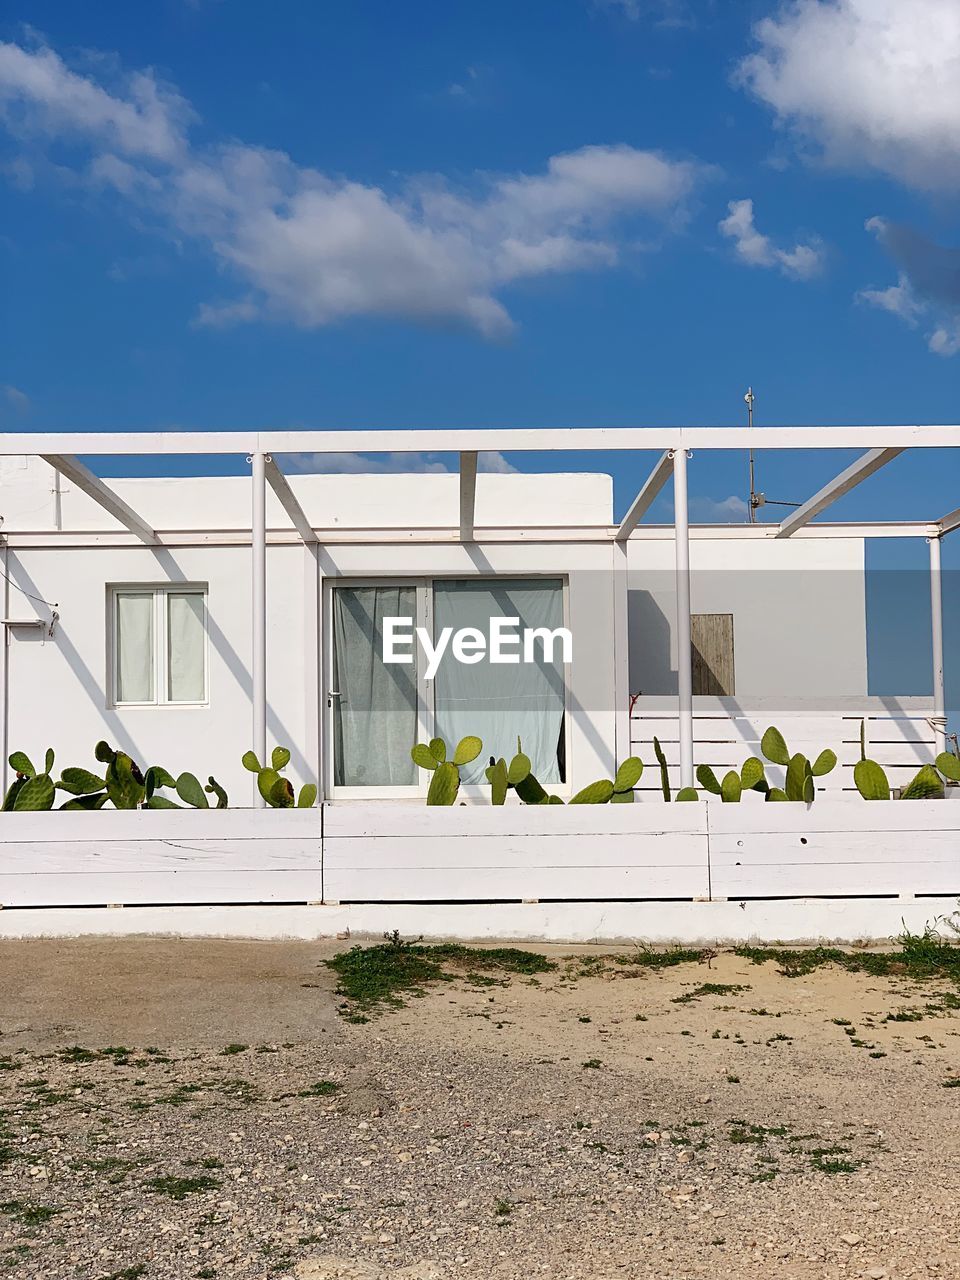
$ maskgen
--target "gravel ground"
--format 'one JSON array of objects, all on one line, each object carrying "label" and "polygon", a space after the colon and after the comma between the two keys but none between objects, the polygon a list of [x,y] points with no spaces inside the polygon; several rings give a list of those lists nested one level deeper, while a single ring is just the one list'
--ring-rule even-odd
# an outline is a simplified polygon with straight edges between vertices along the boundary
[{"label": "gravel ground", "polygon": [[588,948],[545,948],[559,967],[533,979],[517,975],[439,983],[403,1008],[355,1025],[338,1016],[334,979],[322,959],[348,945],[127,940],[0,945],[0,1276],[81,1280],[243,1280],[288,1274],[304,1280],[441,1280],[456,1276],[565,1279],[753,1277],[892,1280],[960,1276],[960,1088],[943,1087],[960,1076],[960,1004],[949,984],[821,970],[796,979],[728,953],[663,970],[610,963]]}]

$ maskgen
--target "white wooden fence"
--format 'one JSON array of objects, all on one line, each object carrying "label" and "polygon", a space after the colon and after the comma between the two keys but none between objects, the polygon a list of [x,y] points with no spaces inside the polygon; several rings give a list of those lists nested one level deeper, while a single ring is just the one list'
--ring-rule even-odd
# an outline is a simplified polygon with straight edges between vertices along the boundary
[{"label": "white wooden fence", "polygon": [[712,800],[685,804],[582,806],[432,808],[394,803],[333,804],[310,810],[270,810],[11,813],[0,816],[0,906],[7,908],[108,905],[357,902],[406,903],[560,901],[633,901],[960,894],[960,804],[955,800],[866,802],[855,796],[825,795],[812,804],[767,804],[754,792],[735,806]]},{"label": "white wooden fence", "polygon": [[[760,743],[764,731],[773,724],[781,731],[791,752],[802,752],[812,760],[826,747],[836,751],[839,766],[817,780],[818,791],[855,791],[853,769],[860,757],[860,730],[864,724],[868,756],[883,766],[892,787],[904,787],[922,765],[936,758],[935,734],[928,717],[933,713],[931,698],[832,698],[828,700],[751,699],[747,703],[731,697],[698,697],[694,699],[694,763],[710,765],[719,777],[732,768],[738,769],[750,754],[762,758]],[[652,745],[656,735],[666,757],[673,789],[679,785],[679,736],[676,698],[638,697],[631,711],[631,750],[644,761],[645,771],[638,790],[643,797],[655,798],[660,790],[660,775]],[[782,787],[784,770],[765,761],[768,780]]]}]

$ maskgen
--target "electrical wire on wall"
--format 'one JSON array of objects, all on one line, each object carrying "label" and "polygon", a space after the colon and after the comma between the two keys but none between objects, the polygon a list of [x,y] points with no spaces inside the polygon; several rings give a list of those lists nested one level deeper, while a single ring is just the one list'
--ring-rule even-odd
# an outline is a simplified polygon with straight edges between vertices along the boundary
[{"label": "electrical wire on wall", "polygon": [[[27,599],[43,605],[52,611],[52,615],[49,621],[47,635],[52,636],[55,625],[59,618],[59,602],[52,602],[29,592],[22,587],[8,574],[4,563],[0,568],[0,576],[15,590]],[[5,547],[9,545],[1,533],[0,539]],[[0,515],[0,526],[2,526],[4,518]]]}]

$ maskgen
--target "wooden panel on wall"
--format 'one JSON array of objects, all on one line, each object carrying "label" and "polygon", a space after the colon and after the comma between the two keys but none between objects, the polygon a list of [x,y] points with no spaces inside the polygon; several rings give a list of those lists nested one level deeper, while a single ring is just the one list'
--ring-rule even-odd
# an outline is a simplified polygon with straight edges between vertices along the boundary
[{"label": "wooden panel on wall", "polygon": [[735,696],[734,631],[733,614],[691,614],[692,683],[693,695],[698,696]]}]

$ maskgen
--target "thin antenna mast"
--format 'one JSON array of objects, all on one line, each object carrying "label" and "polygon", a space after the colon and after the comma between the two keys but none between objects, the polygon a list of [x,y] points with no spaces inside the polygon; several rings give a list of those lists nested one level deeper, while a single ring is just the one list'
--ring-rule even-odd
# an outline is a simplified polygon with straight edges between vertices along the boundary
[{"label": "thin antenna mast", "polygon": [[[751,444],[749,451],[749,517],[750,523],[756,523],[756,512],[760,502],[755,490],[755,461],[754,450]],[[744,399],[747,405],[748,419],[748,429],[753,430],[753,407],[755,399],[752,387],[748,387]]]},{"label": "thin antenna mast", "polygon": [[[749,460],[749,517],[750,523],[757,523],[757,510],[761,506],[770,504],[780,506],[795,508],[800,507],[800,503],[786,501],[767,498],[764,492],[757,492],[755,484],[755,454],[752,444],[748,452]],[[748,417],[748,429],[753,430],[753,409],[755,398],[752,387],[748,387],[744,400],[747,405]]]}]

